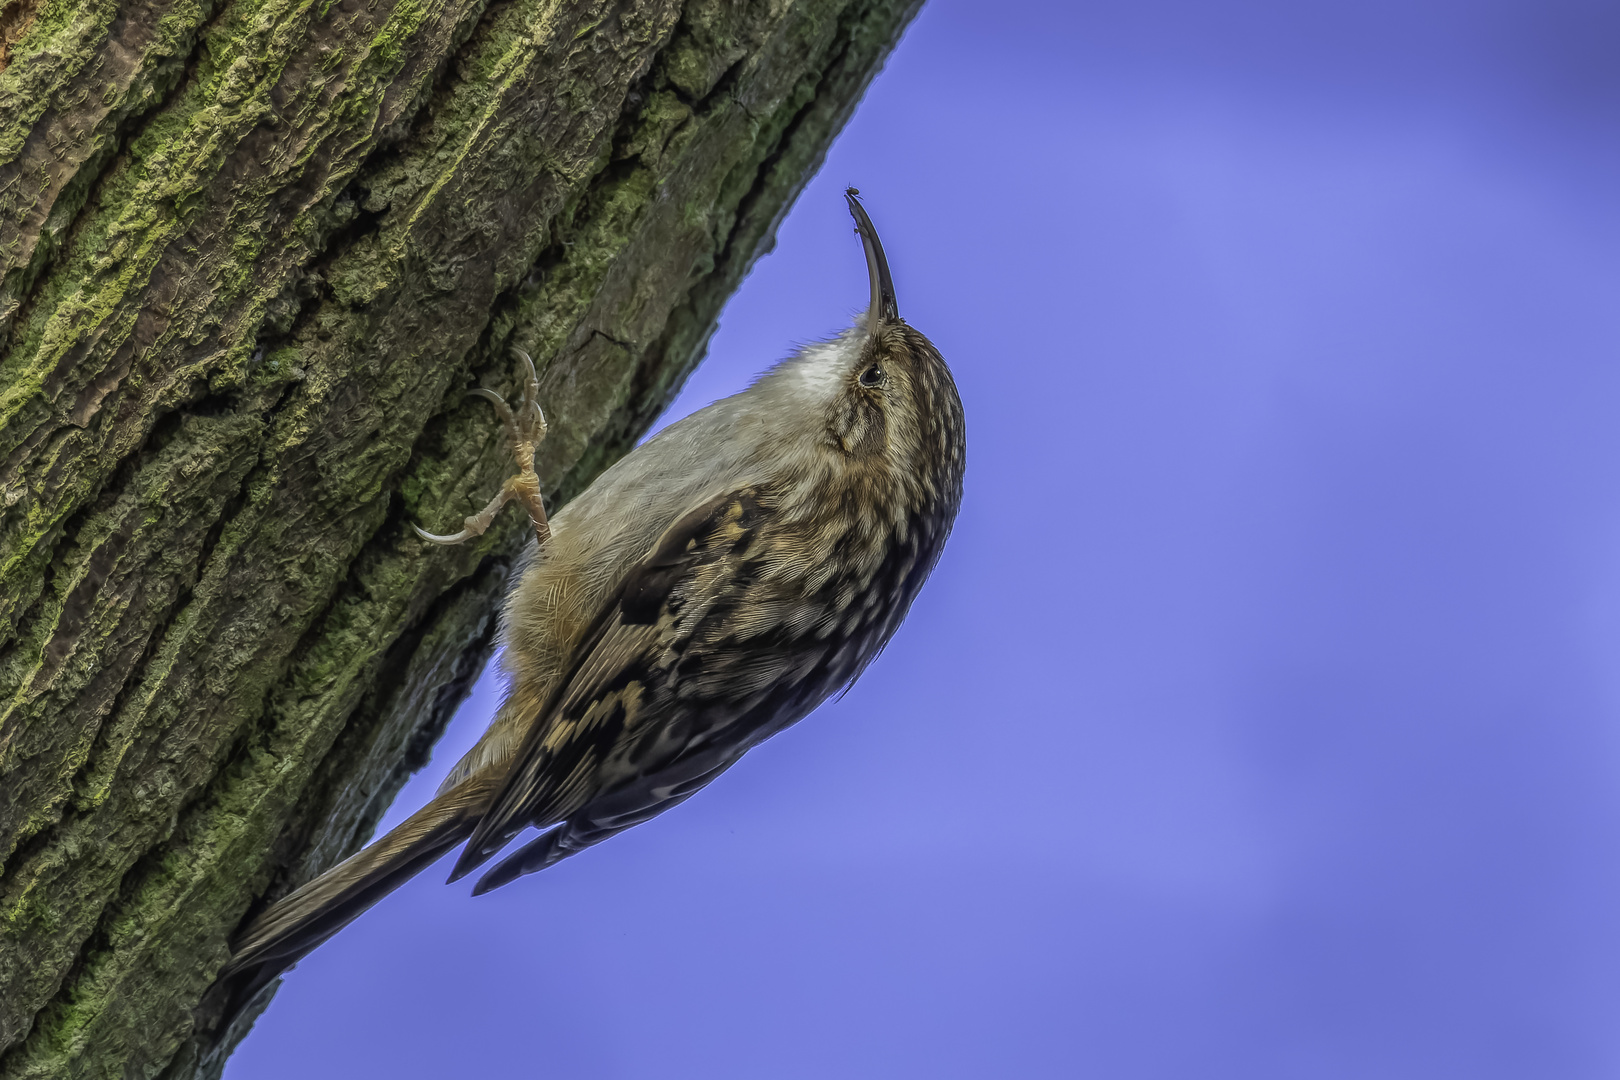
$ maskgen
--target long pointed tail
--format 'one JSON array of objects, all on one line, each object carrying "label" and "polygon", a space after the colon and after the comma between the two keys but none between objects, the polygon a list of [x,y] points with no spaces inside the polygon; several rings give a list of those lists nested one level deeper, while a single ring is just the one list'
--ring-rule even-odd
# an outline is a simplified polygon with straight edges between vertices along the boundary
[{"label": "long pointed tail", "polygon": [[382,838],[269,907],[240,931],[232,942],[233,955],[220,977],[262,987],[387,895],[465,839],[484,812],[496,782],[476,776],[443,793]]}]

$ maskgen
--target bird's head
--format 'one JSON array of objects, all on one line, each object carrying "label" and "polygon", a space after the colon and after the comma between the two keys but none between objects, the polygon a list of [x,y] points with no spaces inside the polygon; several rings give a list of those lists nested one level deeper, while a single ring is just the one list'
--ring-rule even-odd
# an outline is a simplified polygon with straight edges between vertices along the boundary
[{"label": "bird's head", "polygon": [[727,425],[734,438],[750,447],[758,465],[769,473],[798,477],[811,504],[821,497],[813,490],[818,478],[838,478],[866,493],[860,497],[898,517],[954,513],[960,496],[965,450],[963,410],[951,373],[935,346],[900,316],[889,265],[876,230],[853,188],[847,190],[846,198],[865,252],[870,288],[869,307],[850,329],[832,339],[806,346],[765,373],[749,390],[715,406],[710,423]]},{"label": "bird's head", "polygon": [[833,343],[828,360],[838,383],[829,400],[827,420],[830,436],[847,455],[864,459],[897,477],[911,478],[928,485],[935,497],[946,494],[941,488],[960,488],[965,438],[962,406],[949,369],[934,344],[900,317],[889,264],[877,232],[855,189],[846,189],[846,199],[864,248],[870,285],[870,305],[859,323]]}]

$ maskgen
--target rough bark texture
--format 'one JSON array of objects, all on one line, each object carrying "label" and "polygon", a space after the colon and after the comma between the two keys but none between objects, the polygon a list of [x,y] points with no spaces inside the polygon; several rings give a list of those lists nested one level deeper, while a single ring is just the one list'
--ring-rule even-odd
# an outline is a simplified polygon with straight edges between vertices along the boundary
[{"label": "rough bark texture", "polygon": [[286,890],[358,848],[485,661],[506,573],[528,532],[510,509],[482,541],[448,551],[419,543],[408,522],[452,531],[508,470],[488,406],[463,394],[478,383],[511,390],[510,345],[535,354],[552,429],[537,466],[555,504],[630,446],[700,356],[720,307],[757,255],[920,0],[42,0],[0,4],[0,929],[0,1077],[216,1075],[260,1001],[217,1001],[207,992],[249,905]]}]

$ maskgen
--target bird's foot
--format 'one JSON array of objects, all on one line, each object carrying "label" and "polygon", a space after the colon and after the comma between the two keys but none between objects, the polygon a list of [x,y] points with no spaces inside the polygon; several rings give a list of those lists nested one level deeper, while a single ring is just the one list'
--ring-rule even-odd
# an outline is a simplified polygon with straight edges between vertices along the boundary
[{"label": "bird's foot", "polygon": [[532,360],[526,352],[514,348],[513,352],[522,360],[526,373],[521,400],[515,411],[497,392],[481,387],[469,392],[490,401],[502,421],[518,471],[507,479],[499,492],[483,510],[465,518],[463,530],[451,535],[432,534],[412,524],[418,535],[434,544],[455,545],[483,534],[507,502],[517,500],[528,512],[538,540],[543,546],[549,536],[549,526],[542,499],[539,481],[534,469],[534,455],[547,430],[547,424],[538,402],[539,382]]}]

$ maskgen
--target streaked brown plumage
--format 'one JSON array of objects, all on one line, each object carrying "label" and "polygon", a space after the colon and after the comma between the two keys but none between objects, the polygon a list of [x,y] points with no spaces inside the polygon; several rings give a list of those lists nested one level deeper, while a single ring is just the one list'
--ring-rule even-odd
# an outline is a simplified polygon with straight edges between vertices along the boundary
[{"label": "streaked brown plumage", "polygon": [[[859,325],[779,364],[748,389],[672,425],[607,471],[548,526],[522,472],[468,529],[480,532],[507,497],[528,504],[542,543],[507,602],[502,631],[511,688],[491,727],[423,810],[366,849],[268,908],[240,930],[226,974],[260,985],[326,939],[388,892],[466,839],[451,881],[481,866],[529,825],[549,830],[487,870],[473,891],[478,894],[544,867],[675,805],[859,675],[896,630],[940,554],[960,502],[965,442],[962,408],[948,369],[933,345],[899,318],[888,265],[871,223],[851,190],[848,200],[865,247],[873,299]],[[522,467],[543,431],[532,380],[516,418],[499,403]]]}]

